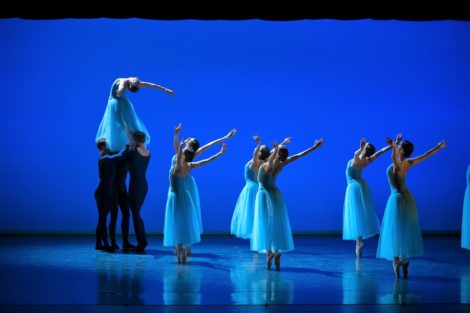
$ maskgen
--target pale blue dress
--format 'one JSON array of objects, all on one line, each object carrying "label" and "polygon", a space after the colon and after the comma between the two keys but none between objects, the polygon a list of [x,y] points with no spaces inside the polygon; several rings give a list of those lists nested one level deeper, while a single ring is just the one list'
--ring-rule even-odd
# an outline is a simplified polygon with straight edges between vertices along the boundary
[{"label": "pale blue dress", "polygon": [[357,240],[358,236],[362,236],[364,239],[380,233],[380,227],[378,218],[375,210],[371,192],[369,187],[366,181],[362,179],[362,171],[352,166],[352,160],[350,160],[347,165],[346,171],[347,185],[343,209],[343,240]]},{"label": "pale blue dress", "polygon": [[259,186],[255,201],[255,206],[253,226],[253,231],[251,239],[251,250],[265,253],[269,250],[274,251],[285,252],[294,250],[293,238],[285,202],[281,192],[275,183],[277,175],[273,176],[264,171],[262,165],[258,172],[258,182]]},{"label": "pale blue dress", "polygon": [[417,209],[414,197],[405,184],[405,177],[399,177],[393,171],[393,164],[387,168],[387,175],[391,190],[386,206],[382,223],[377,253],[377,258],[383,258],[391,261],[395,257],[412,257],[422,255],[424,252],[422,235],[419,223]]},{"label": "pale blue dress", "polygon": [[200,242],[200,235],[199,226],[195,210],[195,202],[188,187],[189,175],[183,176],[178,176],[173,173],[173,166],[170,170],[169,178],[170,182],[165,212],[164,229],[164,235],[163,246],[176,246],[180,244],[187,246]]},{"label": "pale blue dress", "polygon": [[470,164],[467,169],[466,178],[467,182],[467,186],[465,192],[463,208],[462,227],[461,240],[461,244],[462,248],[469,249],[470,251]]},{"label": "pale blue dress", "polygon": [[239,238],[248,239],[251,237],[253,225],[255,200],[258,189],[256,174],[250,167],[252,160],[251,160],[245,164],[244,175],[246,183],[238,198],[232,218],[231,223],[231,234],[232,234]]},{"label": "pale blue dress", "polygon": [[[203,226],[201,209],[199,192],[198,189],[196,182],[193,176],[189,174],[188,173],[188,178],[186,181],[186,187],[187,189],[190,193],[193,200],[194,205],[200,232],[202,235],[203,231]],[[174,155],[171,162],[171,166],[173,167],[176,163],[176,155]]]},{"label": "pale blue dress", "polygon": [[150,140],[149,134],[145,126],[137,115],[131,102],[124,93],[120,98],[115,95],[119,84],[119,79],[116,79],[111,88],[106,109],[98,129],[95,139],[96,143],[100,139],[106,139],[108,147],[111,151],[118,151],[122,149],[133,140],[128,138],[135,132],[140,131],[146,134],[146,144],[149,144]]}]

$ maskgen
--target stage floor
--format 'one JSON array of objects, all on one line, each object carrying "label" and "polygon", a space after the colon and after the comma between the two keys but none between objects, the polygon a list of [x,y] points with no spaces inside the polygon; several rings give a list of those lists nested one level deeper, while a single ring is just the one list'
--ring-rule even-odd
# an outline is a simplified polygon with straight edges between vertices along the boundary
[{"label": "stage floor", "polygon": [[233,305],[251,305],[280,307],[281,311],[286,311],[286,305],[296,305],[298,311],[305,305],[340,305],[417,304],[435,308],[444,305],[454,306],[459,311],[470,311],[470,251],[460,249],[460,238],[455,236],[425,236],[425,256],[411,259],[409,280],[395,279],[390,261],[375,258],[377,238],[366,240],[362,259],[355,259],[355,242],[342,240],[336,236],[298,236],[294,238],[296,250],[282,255],[281,272],[266,270],[265,255],[250,252],[248,241],[226,236],[204,236],[201,243],[194,246],[188,264],[179,266],[171,249],[162,247],[162,236],[150,237],[146,254],[109,253],[94,250],[94,236],[2,236],[0,240],[0,307],[2,311],[14,308],[18,311],[44,306],[64,309],[76,305],[96,309],[96,305],[132,307],[137,306],[168,305],[175,306],[200,305],[236,309]]}]

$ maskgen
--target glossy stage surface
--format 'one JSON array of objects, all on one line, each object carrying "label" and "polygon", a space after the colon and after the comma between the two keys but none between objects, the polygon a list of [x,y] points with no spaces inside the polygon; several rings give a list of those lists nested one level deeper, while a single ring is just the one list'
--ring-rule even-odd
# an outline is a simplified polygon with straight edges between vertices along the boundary
[{"label": "glossy stage surface", "polygon": [[162,248],[162,236],[150,237],[146,254],[138,254],[118,252],[110,253],[94,250],[94,236],[2,236],[0,240],[0,310],[23,312],[38,311],[45,312],[118,310],[140,312],[164,310],[169,312],[198,311],[215,312],[220,310],[238,312],[263,310],[268,306],[271,311],[309,311],[313,305],[322,307],[324,311],[361,311],[372,308],[379,308],[383,311],[403,310],[404,303],[410,312],[422,307],[428,310],[470,312],[470,251],[460,249],[460,238],[456,236],[425,236],[425,256],[411,259],[408,280],[395,279],[390,261],[376,259],[377,238],[366,239],[362,259],[355,258],[355,242],[342,240],[337,236],[295,236],[296,250],[282,255],[281,271],[266,271],[265,255],[250,252],[248,241],[226,236],[204,236],[201,243],[194,246],[188,264],[179,266],[171,249]]}]

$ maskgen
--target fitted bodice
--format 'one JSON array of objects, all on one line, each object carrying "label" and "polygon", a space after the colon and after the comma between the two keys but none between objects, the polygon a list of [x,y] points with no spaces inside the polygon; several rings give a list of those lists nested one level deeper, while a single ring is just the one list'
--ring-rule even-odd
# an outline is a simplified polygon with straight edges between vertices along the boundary
[{"label": "fitted bodice", "polygon": [[277,176],[273,176],[269,174],[270,173],[264,171],[263,166],[260,166],[258,172],[258,184],[266,189],[272,189],[277,188],[276,184],[275,184]]},{"label": "fitted bodice", "polygon": [[246,182],[251,181],[255,183],[257,183],[257,175],[250,167],[250,165],[252,161],[250,159],[250,161],[246,163],[245,167],[244,176]]},{"label": "fitted bodice", "polygon": [[346,174],[347,182],[350,183],[360,180],[362,180],[362,169],[357,169],[356,167],[352,166],[352,160],[350,160],[347,165],[346,170]]},{"label": "fitted bodice", "polygon": [[400,177],[395,173],[393,171],[393,164],[387,168],[386,174],[387,172],[387,177],[389,182],[392,193],[394,192],[399,193],[403,193],[408,191],[405,181],[405,176],[401,177]]}]

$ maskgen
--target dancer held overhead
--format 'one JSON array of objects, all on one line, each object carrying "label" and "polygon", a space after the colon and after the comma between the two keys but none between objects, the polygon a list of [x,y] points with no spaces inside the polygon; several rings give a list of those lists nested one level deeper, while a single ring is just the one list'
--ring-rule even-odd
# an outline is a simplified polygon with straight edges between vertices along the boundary
[{"label": "dancer held overhead", "polygon": [[136,92],[142,88],[152,88],[164,91],[171,95],[175,93],[171,90],[156,84],[142,81],[137,77],[130,77],[128,78],[119,78],[114,81],[111,88],[106,109],[96,135],[96,142],[101,139],[105,138],[110,151],[118,151],[122,149],[128,144],[133,145],[133,133],[137,131],[145,132],[146,136],[146,144],[150,143],[150,137],[145,126],[137,115],[131,102],[125,95],[126,89],[132,92]]},{"label": "dancer held overhead", "polygon": [[251,250],[266,253],[267,258],[266,263],[269,271],[271,268],[273,258],[277,270],[280,270],[280,262],[281,252],[286,252],[294,249],[293,239],[286,206],[282,193],[276,185],[275,181],[280,172],[285,166],[315,150],[323,145],[323,139],[315,141],[314,145],[310,148],[298,154],[288,157],[288,149],[284,146],[279,146],[276,141],[273,145],[274,149],[267,162],[259,167],[258,176],[258,180],[259,188],[256,196],[254,213],[253,230],[251,241]]},{"label": "dancer held overhead", "polygon": [[387,138],[386,142],[392,146],[392,159],[393,163],[387,168],[387,175],[391,190],[386,206],[383,218],[377,252],[377,258],[382,258],[393,261],[392,265],[396,278],[400,277],[400,267],[406,280],[408,273],[408,268],[410,263],[408,258],[421,255],[423,254],[423,242],[422,235],[419,223],[417,209],[414,197],[405,184],[405,177],[411,167],[425,160],[447,145],[443,140],[438,145],[424,154],[414,158],[410,158],[414,148],[413,144],[406,140],[402,141],[398,146],[391,138]]},{"label": "dancer held overhead", "polygon": [[176,247],[176,251],[178,263],[186,263],[188,253],[188,249],[191,245],[200,241],[200,231],[193,198],[194,191],[190,190],[192,184],[188,184],[189,174],[191,170],[204,165],[214,160],[222,155],[227,150],[224,143],[221,150],[218,153],[207,159],[197,162],[192,162],[195,155],[194,151],[189,147],[182,149],[186,142],[182,140],[179,146],[175,165],[170,170],[169,176],[170,184],[165,212],[164,231],[164,246],[171,246]]},{"label": "dancer held overhead", "polygon": [[[362,179],[362,170],[370,164],[382,154],[391,148],[390,144],[376,152],[374,146],[363,138],[360,142],[360,148],[355,151],[353,159],[349,160],[347,164],[346,171],[347,185],[343,209],[343,240],[356,240],[356,257],[362,257],[363,240],[380,233],[380,227],[378,218],[375,210],[371,192],[369,186],[366,181]],[[401,140],[401,134],[396,137],[396,144]]]}]

